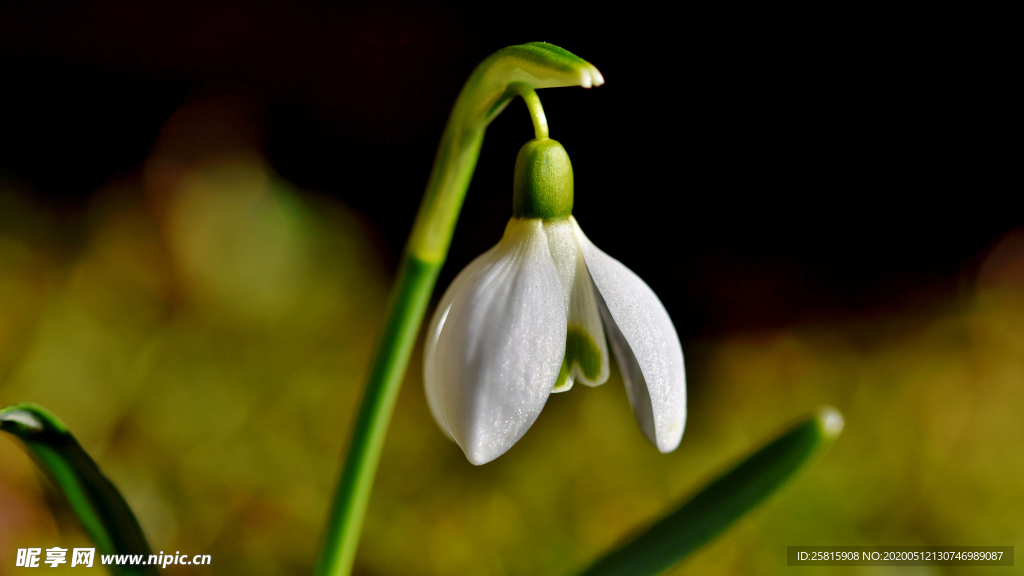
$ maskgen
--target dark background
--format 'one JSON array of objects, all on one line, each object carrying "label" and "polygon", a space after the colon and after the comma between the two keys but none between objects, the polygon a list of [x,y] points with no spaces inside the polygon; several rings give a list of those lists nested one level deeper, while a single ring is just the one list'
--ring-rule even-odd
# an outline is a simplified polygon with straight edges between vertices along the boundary
[{"label": "dark background", "polygon": [[[1011,76],[1001,64],[1009,38],[962,14],[915,14],[680,8],[674,14],[627,5],[572,14],[545,7],[462,8],[392,3],[357,4],[209,1],[157,5],[111,2],[7,2],[0,6],[0,174],[33,190],[35,201],[60,214],[81,212],[101,183],[139,170],[162,126],[177,108],[198,98],[226,94],[241,104],[267,157],[279,174],[303,188],[342,200],[360,212],[380,232],[383,253],[394,267],[423,189],[447,114],[462,84],[476,63],[502,46],[538,40],[555,43],[596,64],[608,83],[595,90],[565,89],[541,91],[553,136],[565,145],[575,164],[577,218],[594,243],[638,272],[662,297],[684,340],[736,330],[884,315],[898,309],[932,309],[969,287],[986,249],[1022,221],[1020,211],[1002,195],[1020,193],[1019,182],[1005,180],[1012,134],[1004,112]],[[498,238],[510,213],[512,168],[517,150],[533,133],[523,105],[515,103],[490,128],[440,285]]]},{"label": "dark background", "polygon": [[[575,162],[576,216],[591,239],[650,283],[675,320],[685,350],[689,417],[680,449],[662,456],[642,437],[615,369],[609,385],[552,396],[531,431],[498,461],[476,468],[437,430],[423,397],[420,346],[415,347],[385,444],[357,560],[357,574],[568,574],[576,571],[809,411],[828,403],[844,413],[846,428],[829,453],[781,493],[672,573],[680,574],[775,574],[788,545],[1024,544],[1024,291],[1024,258],[1019,161],[1018,31],[1002,32],[1020,18],[942,9],[798,8],[679,5],[668,13],[630,2],[569,12],[546,4],[440,8],[417,4],[188,0],[171,3],[0,1],[0,404],[34,401],[58,414],[130,502],[155,548],[213,555],[217,573],[252,576],[309,573],[390,284],[452,102],[475,65],[503,45],[551,41],[594,63],[608,80],[604,87],[540,91],[554,136]],[[498,240],[510,212],[514,157],[533,130],[523,105],[515,101],[490,127],[435,299],[463,266]],[[0,441],[0,575],[18,548],[85,542],[60,534],[32,463],[12,442]]]}]

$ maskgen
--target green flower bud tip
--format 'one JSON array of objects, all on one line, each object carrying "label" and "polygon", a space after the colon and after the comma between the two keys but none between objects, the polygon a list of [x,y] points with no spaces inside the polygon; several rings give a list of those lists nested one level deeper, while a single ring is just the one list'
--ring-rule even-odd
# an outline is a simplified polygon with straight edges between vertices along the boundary
[{"label": "green flower bud tip", "polygon": [[549,138],[528,141],[520,150],[517,156],[514,175],[513,216],[517,218],[538,218],[546,220],[564,218],[571,216],[573,204],[573,173],[570,160],[565,150],[559,142]]}]

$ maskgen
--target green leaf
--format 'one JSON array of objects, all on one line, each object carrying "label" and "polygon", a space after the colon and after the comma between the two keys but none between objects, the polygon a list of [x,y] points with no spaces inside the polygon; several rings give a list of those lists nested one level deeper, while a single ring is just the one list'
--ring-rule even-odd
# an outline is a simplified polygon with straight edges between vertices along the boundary
[{"label": "green leaf", "polygon": [[[0,429],[18,438],[34,461],[66,498],[71,508],[98,549],[98,554],[143,555],[148,557],[151,551],[138,522],[128,505],[115,486],[105,477],[91,457],[87,454],[67,428],[58,418],[41,406],[23,402],[0,410]],[[157,574],[156,566],[110,565],[109,569],[117,575]]]},{"label": "green leaf", "polygon": [[703,488],[693,497],[626,544],[609,553],[583,572],[580,576],[642,576],[660,574],[723,532],[744,515],[773,494],[817,454],[822,453],[842,431],[843,423],[841,415],[834,409],[824,408],[799,423]]}]

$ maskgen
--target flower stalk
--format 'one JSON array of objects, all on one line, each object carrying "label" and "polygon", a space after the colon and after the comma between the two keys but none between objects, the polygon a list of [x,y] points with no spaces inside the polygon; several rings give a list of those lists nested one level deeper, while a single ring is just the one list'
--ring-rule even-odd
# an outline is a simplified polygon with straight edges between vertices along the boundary
[{"label": "flower stalk", "polygon": [[547,138],[547,122],[534,89],[548,87],[581,86],[586,88],[602,84],[604,79],[593,65],[554,45],[543,43],[531,43],[500,50],[483,61],[473,72],[456,101],[443,134],[422,202],[405,249],[391,297],[387,317],[353,430],[343,472],[337,488],[315,574],[319,576],[347,576],[351,572],[375,474],[391,417],[408,361],[438,275],[447,255],[455,225],[478,158],[486,127],[516,95],[523,96],[530,111],[537,138]]},{"label": "flower stalk", "polygon": [[536,140],[543,140],[549,138],[549,130],[545,114],[538,95],[534,89],[524,82],[514,82],[509,87],[510,91],[523,98],[524,102],[527,106],[529,112],[534,126]]}]

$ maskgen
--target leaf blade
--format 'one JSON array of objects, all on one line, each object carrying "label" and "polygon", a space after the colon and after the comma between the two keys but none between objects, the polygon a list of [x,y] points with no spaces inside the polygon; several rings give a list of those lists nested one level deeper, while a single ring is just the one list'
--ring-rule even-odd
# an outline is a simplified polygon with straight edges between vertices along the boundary
[{"label": "leaf blade", "polygon": [[[0,429],[17,438],[37,465],[64,496],[101,555],[121,554],[150,556],[151,550],[138,522],[122,495],[59,419],[43,407],[23,402],[0,410]],[[141,565],[111,565],[113,574],[132,575],[157,574],[155,566]]]},{"label": "leaf blade", "polygon": [[840,433],[843,424],[841,415],[834,409],[824,408],[796,424],[707,485],[681,506],[663,517],[629,542],[605,555],[583,572],[580,576],[640,576],[660,574],[723,532],[744,515],[770,497],[810,461],[825,450]]}]

